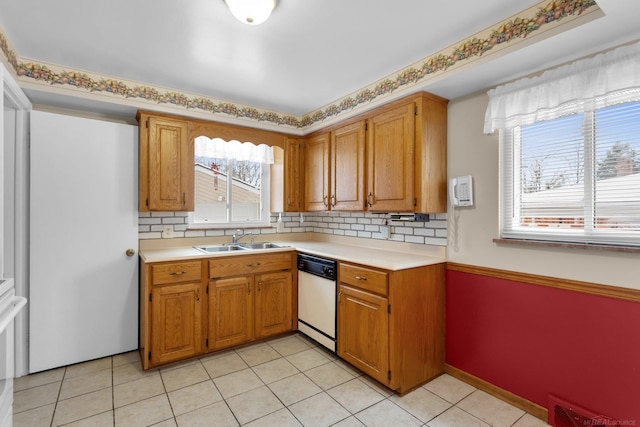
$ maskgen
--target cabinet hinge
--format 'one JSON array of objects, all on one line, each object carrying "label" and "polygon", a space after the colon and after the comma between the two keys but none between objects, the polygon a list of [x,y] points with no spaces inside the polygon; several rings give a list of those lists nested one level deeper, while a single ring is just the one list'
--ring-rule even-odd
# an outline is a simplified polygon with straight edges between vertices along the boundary
[{"label": "cabinet hinge", "polygon": [[418,108],[416,105],[414,108],[414,115],[416,115],[417,117],[418,113]]},{"label": "cabinet hinge", "polygon": [[365,123],[365,131],[368,131],[368,123]]},{"label": "cabinet hinge", "polygon": [[149,293],[149,302],[152,302],[152,293]]},{"label": "cabinet hinge", "polygon": [[209,345],[209,342],[208,337],[205,341],[205,345],[208,349]]},{"label": "cabinet hinge", "polygon": [[149,119],[147,119],[145,123],[146,128],[148,129],[149,127]]},{"label": "cabinet hinge", "polygon": [[413,206],[416,207],[417,205],[417,198],[414,198],[413,201]]},{"label": "cabinet hinge", "polygon": [[391,312],[391,306],[389,303],[388,306],[387,310],[390,315]]},{"label": "cabinet hinge", "polygon": [[207,285],[206,288],[206,294],[210,293],[209,292],[209,285]]},{"label": "cabinet hinge", "polygon": [[151,360],[152,358],[152,353],[150,352],[148,352],[148,360]]},{"label": "cabinet hinge", "polygon": [[146,197],[145,201],[147,208],[149,205],[149,199],[147,198]]},{"label": "cabinet hinge", "polygon": [[390,381],[392,376],[391,377],[391,372],[389,369],[388,374],[387,376],[389,381]]}]

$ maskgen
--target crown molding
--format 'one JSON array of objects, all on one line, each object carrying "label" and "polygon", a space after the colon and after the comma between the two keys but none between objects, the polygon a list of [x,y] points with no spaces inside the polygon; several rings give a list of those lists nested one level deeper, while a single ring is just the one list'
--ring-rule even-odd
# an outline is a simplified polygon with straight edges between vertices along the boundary
[{"label": "crown molding", "polygon": [[22,87],[80,97],[87,99],[94,98],[107,102],[186,115],[290,132],[300,134],[309,132],[362,112],[410,93],[422,90],[429,84],[451,74],[484,62],[518,48],[585,23],[604,15],[594,0],[554,0],[549,3],[545,0],[462,41],[446,48],[391,75],[377,81],[330,104],[302,116],[267,110],[191,93],[122,79],[93,72],[72,69],[63,66],[41,62],[35,59],[21,58],[11,44],[4,32],[0,27],[0,47],[2,60],[17,78]]}]

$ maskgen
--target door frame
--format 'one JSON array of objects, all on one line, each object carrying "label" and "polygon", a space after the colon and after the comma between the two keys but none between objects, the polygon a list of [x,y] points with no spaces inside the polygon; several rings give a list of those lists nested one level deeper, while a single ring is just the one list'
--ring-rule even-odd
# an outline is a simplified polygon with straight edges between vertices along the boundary
[{"label": "door frame", "polygon": [[[1,147],[4,151],[4,144],[13,144],[15,156],[14,197],[15,204],[14,209],[14,278],[16,295],[28,298],[29,259],[28,235],[29,225],[28,221],[29,215],[29,130],[31,103],[19,86],[16,79],[2,63],[0,63],[0,76],[2,83],[0,90],[0,100],[2,108],[2,115],[0,119],[2,132],[2,142]],[[15,376],[19,377],[28,374],[28,309],[20,312],[15,319]],[[14,110],[15,114],[14,132],[13,137],[5,140],[5,112],[7,108]],[[2,206],[3,210],[7,207]]]}]

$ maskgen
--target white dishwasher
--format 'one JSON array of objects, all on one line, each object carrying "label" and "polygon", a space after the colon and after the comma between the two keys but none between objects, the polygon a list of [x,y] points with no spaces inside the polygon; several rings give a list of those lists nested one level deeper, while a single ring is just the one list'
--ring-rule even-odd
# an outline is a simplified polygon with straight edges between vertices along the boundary
[{"label": "white dishwasher", "polygon": [[336,352],[337,325],[336,308],[337,301],[336,290],[337,261],[300,253],[298,257],[298,330],[330,350]]}]

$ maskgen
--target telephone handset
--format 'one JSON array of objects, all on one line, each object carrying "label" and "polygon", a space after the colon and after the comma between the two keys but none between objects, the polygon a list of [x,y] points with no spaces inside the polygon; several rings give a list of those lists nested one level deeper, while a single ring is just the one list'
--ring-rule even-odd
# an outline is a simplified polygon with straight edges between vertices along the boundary
[{"label": "telephone handset", "polygon": [[452,177],[449,184],[450,202],[452,206],[473,206],[473,180],[471,175],[470,175],[453,178]]}]

